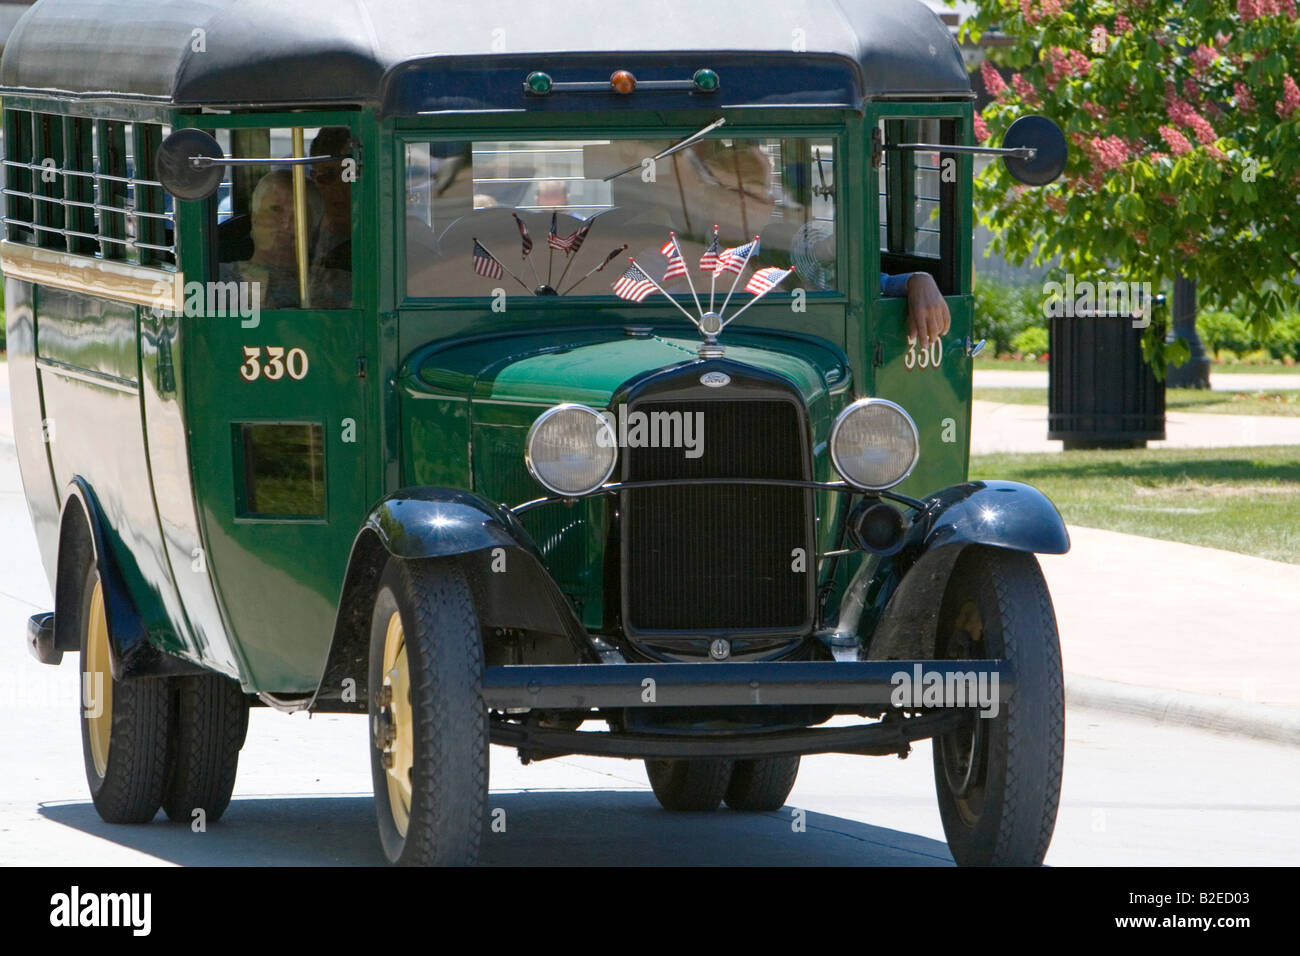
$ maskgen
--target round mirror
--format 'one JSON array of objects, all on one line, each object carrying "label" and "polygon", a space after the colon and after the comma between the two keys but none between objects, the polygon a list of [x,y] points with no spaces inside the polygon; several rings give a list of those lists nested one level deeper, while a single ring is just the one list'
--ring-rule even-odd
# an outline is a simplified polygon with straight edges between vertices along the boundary
[{"label": "round mirror", "polygon": [[[218,189],[224,173],[224,153],[215,139],[207,133],[197,129],[186,128],[173,131],[159,146],[156,156],[156,165],[159,180],[168,193],[180,200],[191,201],[206,199]],[[196,166],[190,161],[194,157],[205,157],[218,161],[208,165]]]},{"label": "round mirror", "polygon": [[1011,176],[1022,183],[1033,186],[1042,186],[1050,183],[1059,177],[1065,168],[1068,152],[1066,140],[1060,128],[1050,119],[1037,115],[1029,115],[1017,119],[1007,131],[1002,144],[1003,148],[1031,147],[1037,150],[1034,159],[1023,159],[1004,155],[1003,160]]}]

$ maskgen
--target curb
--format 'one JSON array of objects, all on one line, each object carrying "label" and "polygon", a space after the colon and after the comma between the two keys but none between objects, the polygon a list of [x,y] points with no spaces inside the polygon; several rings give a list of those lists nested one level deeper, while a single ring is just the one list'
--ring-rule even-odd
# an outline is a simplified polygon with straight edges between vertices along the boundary
[{"label": "curb", "polygon": [[1138,686],[1096,678],[1066,674],[1065,693],[1067,706],[1113,711],[1150,719],[1156,722],[1194,727],[1221,733],[1233,734],[1300,747],[1300,710],[1179,691]]}]

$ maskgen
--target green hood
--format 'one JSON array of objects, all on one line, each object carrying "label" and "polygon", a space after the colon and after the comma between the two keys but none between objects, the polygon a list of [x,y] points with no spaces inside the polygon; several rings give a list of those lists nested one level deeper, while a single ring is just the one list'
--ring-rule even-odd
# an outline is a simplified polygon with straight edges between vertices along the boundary
[{"label": "green hood", "polygon": [[[465,342],[442,348],[436,346],[412,357],[409,367],[426,389],[468,395],[473,402],[547,405],[563,401],[577,402],[599,408],[608,407],[619,387],[642,374],[696,360],[700,338],[642,330],[634,333],[618,328],[534,333]],[[750,331],[722,336],[727,358],[780,374],[794,383],[810,406],[819,404],[829,390],[840,391],[848,384],[849,364],[842,351],[822,340],[779,332]]]}]

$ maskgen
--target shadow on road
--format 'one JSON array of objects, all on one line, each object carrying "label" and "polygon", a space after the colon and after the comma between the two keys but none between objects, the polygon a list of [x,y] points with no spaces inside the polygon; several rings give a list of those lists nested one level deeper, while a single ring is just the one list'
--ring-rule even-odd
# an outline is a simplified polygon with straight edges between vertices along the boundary
[{"label": "shadow on road", "polygon": [[[651,793],[607,790],[507,792],[490,794],[491,817],[485,831],[481,859],[487,865],[769,865],[846,866],[873,865],[952,866],[952,859],[944,842],[812,811],[799,817],[794,806],[763,815],[728,812],[673,814],[662,812]],[[151,825],[115,826],[102,823],[90,802],[45,804],[38,811],[47,819],[160,859],[183,865],[384,865],[375,827],[373,799],[369,796],[235,798],[223,818],[198,834],[159,815]]]}]

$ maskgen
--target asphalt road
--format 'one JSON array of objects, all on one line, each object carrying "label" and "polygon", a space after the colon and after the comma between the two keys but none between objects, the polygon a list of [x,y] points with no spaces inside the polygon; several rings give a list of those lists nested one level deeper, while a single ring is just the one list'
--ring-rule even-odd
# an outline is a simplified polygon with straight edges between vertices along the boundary
[{"label": "asphalt road", "polygon": [[[381,864],[366,755],[365,721],[358,717],[287,716],[258,708],[252,714],[234,799],[224,819],[197,833],[159,818],[149,826],[111,827],[98,820],[86,790],[77,715],[77,667],[70,655],[59,668],[40,665],[28,655],[24,642],[25,619],[51,606],[10,447],[0,440],[0,767],[0,864],[108,865]],[[658,808],[639,762],[565,757],[522,767],[511,750],[492,748],[491,806],[506,827],[485,837],[484,863],[502,865],[602,864],[951,865],[936,807],[928,742],[921,743],[907,760],[829,755],[807,758],[786,809],[768,814],[667,814]],[[1097,711],[1069,710],[1062,806],[1048,865],[1296,864],[1300,833],[1300,767],[1296,749],[1193,730],[1160,726]]]}]

